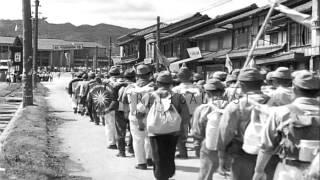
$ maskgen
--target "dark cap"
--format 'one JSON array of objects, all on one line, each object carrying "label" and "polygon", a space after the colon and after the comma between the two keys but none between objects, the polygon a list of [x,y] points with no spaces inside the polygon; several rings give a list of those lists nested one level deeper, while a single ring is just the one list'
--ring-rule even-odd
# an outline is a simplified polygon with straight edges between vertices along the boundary
[{"label": "dark cap", "polygon": [[135,76],[135,71],[132,69],[127,69],[126,71],[125,69],[124,76],[126,78],[134,78]]},{"label": "dark cap", "polygon": [[137,67],[137,71],[136,74],[139,75],[143,75],[147,74],[151,72],[151,68],[147,65],[143,64],[142,65],[138,65]]},{"label": "dark cap", "polygon": [[237,81],[237,77],[238,76],[234,75],[230,74],[232,75],[228,75],[226,79],[226,82]]},{"label": "dark cap", "polygon": [[177,72],[177,78],[178,76],[179,80],[184,81],[190,81],[192,76],[192,71],[187,67],[181,67],[179,70],[178,74]]},{"label": "dark cap", "polygon": [[224,88],[225,88],[223,84],[220,80],[213,78],[215,79],[212,79],[208,80],[206,84],[204,85],[204,89],[207,90],[224,90]]},{"label": "dark cap", "polygon": [[118,76],[122,73],[120,73],[120,69],[118,67],[114,66],[110,68],[112,69],[109,70],[109,75],[112,76]]},{"label": "dark cap", "polygon": [[271,78],[287,79],[292,79],[291,76],[291,72],[289,68],[285,67],[279,67],[274,71],[272,73]]},{"label": "dark cap", "polygon": [[306,70],[300,70],[302,71],[297,71],[294,75],[293,83],[294,85],[303,89],[314,90],[320,90],[320,81],[319,77],[316,77],[313,73]]},{"label": "dark cap", "polygon": [[263,81],[264,78],[263,77],[261,73],[255,68],[246,68],[241,70],[239,75],[238,78],[239,81]]},{"label": "dark cap", "polygon": [[163,72],[158,73],[157,80],[156,78],[157,82],[158,82],[170,84],[172,84],[173,80],[171,75],[170,72],[166,71],[161,71]]},{"label": "dark cap", "polygon": [[91,72],[88,74],[89,78],[94,79],[96,77],[95,73]]},{"label": "dark cap", "polygon": [[88,79],[88,74],[86,73],[85,72],[82,76],[83,79]]},{"label": "dark cap", "polygon": [[193,81],[196,81],[203,80],[203,76],[202,75],[198,73],[194,73],[193,76]]},{"label": "dark cap", "polygon": [[224,81],[226,79],[227,75],[227,73],[222,71],[218,71],[214,72],[214,73],[212,77],[213,78],[217,79],[221,81]]}]

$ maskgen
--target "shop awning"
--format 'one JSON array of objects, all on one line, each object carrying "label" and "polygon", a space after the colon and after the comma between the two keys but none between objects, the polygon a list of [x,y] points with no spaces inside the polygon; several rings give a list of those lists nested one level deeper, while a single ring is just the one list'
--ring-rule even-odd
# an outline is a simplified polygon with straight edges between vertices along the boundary
[{"label": "shop awning", "polygon": [[[282,46],[275,46],[267,48],[259,48],[255,49],[252,55],[255,56],[257,56],[268,55],[268,54],[276,52],[282,49],[283,49],[284,45],[280,45]],[[238,50],[233,50],[229,53],[228,54],[230,58],[234,58],[247,57],[249,52],[249,49],[240,49]]]},{"label": "shop awning", "polygon": [[184,59],[182,60],[176,61],[170,64],[176,65],[174,64],[181,64],[194,61],[200,59],[202,59],[202,57],[193,57],[191,58]]},{"label": "shop awning", "polygon": [[120,60],[122,61],[118,63],[120,64],[132,64],[136,62],[139,58],[130,58],[132,59]]},{"label": "shop awning", "polygon": [[209,62],[215,60],[213,59],[221,58],[225,58],[226,54],[227,54],[232,50],[228,49],[225,49],[227,50],[221,50],[211,54],[209,54],[199,61],[200,62]]},{"label": "shop awning", "polygon": [[256,59],[256,64],[259,65],[264,64],[268,64],[280,62],[289,61],[293,61],[302,60],[306,58],[303,53],[289,52],[290,53],[286,53],[270,57],[266,58]]}]

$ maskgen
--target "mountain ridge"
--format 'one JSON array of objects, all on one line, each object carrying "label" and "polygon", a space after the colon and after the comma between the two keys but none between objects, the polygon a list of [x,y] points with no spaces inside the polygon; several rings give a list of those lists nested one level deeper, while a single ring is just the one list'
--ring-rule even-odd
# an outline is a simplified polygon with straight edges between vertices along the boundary
[{"label": "mountain ridge", "polygon": [[[136,31],[138,29],[127,28],[119,26],[104,23],[100,23],[95,25],[91,25],[85,24],[77,26],[71,23],[59,23],[61,24],[51,23],[48,22],[44,19],[39,19],[39,38],[58,39],[74,41],[87,41],[96,42],[101,44],[109,48],[109,38],[111,37],[113,44],[112,48],[114,56],[119,54],[119,48],[114,45],[117,38],[126,34]],[[22,20],[12,20],[0,19],[0,36],[17,36],[22,34]],[[18,24],[18,30],[16,33],[15,28]]]}]

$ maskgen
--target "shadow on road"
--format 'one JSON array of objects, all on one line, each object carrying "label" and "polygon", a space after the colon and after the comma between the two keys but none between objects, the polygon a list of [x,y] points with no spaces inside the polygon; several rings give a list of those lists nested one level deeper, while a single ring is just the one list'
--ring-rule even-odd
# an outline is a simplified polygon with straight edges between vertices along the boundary
[{"label": "shadow on road", "polygon": [[178,166],[180,165],[176,166],[176,170],[179,171],[190,172],[194,173],[198,173],[199,172],[199,168],[198,167],[184,166]]}]

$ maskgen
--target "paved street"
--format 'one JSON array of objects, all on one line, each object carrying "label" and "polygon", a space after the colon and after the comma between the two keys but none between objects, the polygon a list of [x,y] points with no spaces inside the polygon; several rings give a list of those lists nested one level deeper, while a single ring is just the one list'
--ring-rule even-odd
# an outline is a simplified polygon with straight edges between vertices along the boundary
[{"label": "paved street", "polygon": [[[133,157],[121,158],[116,157],[117,151],[115,150],[110,150],[106,148],[106,140],[103,126],[97,126],[92,123],[90,123],[88,117],[82,117],[79,115],[74,115],[71,106],[71,101],[65,89],[67,83],[71,78],[71,76],[65,75],[59,79],[55,79],[53,83],[45,82],[44,85],[49,88],[49,94],[48,99],[50,108],[49,111],[59,118],[63,119],[66,122],[60,126],[58,130],[60,138],[62,139],[61,151],[69,155],[71,161],[67,163],[67,167],[72,175],[79,176],[90,177],[96,180],[101,180],[110,179],[107,177],[112,177],[113,180],[148,180],[153,179],[152,169],[144,171],[134,169],[135,161]],[[194,157],[194,152],[190,153],[191,158],[187,160],[176,160],[176,174],[173,179],[180,180],[193,180],[197,179],[199,160]],[[214,178],[218,180],[222,178]]]}]

